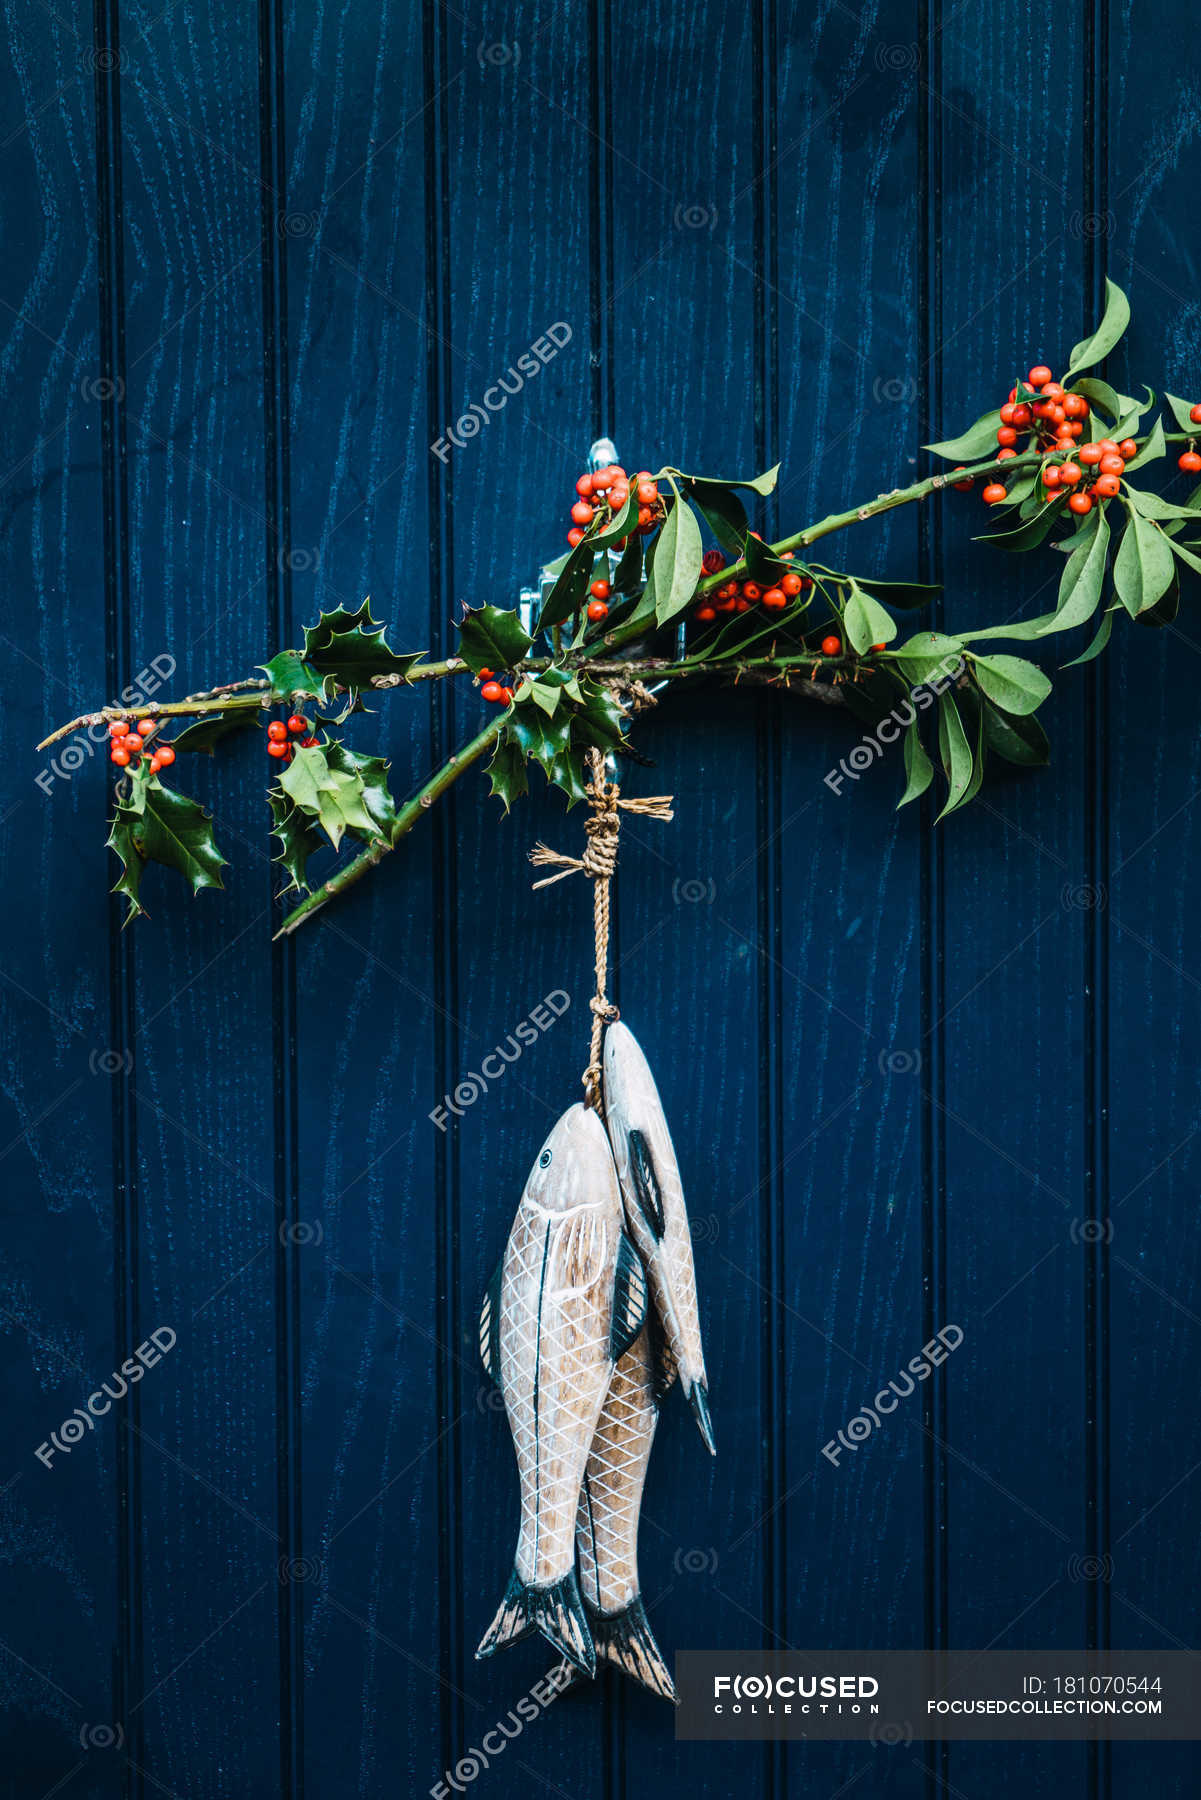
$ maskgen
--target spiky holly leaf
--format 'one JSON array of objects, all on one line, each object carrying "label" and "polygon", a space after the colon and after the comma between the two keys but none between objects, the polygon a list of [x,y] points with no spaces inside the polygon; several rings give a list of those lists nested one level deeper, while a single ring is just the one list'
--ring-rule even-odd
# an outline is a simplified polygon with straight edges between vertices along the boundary
[{"label": "spiky holly leaf", "polygon": [[459,627],[460,637],[458,653],[474,672],[486,667],[499,672],[515,668],[529,651],[532,641],[523,628],[516,613],[486,604],[480,608],[467,612]]},{"label": "spiky holly leaf", "polygon": [[498,742],[496,751],[488,767],[491,783],[491,793],[501,798],[505,811],[509,812],[513,800],[529,792],[525,766],[525,759],[518,745],[503,737]]},{"label": "spiky holly leaf", "polygon": [[572,730],[572,741],[608,750],[621,748],[628,719],[621,706],[609,691],[599,683],[585,679],[580,682],[582,704],[573,715]]},{"label": "spiky holly leaf", "polygon": [[170,741],[177,752],[191,752],[213,755],[218,744],[228,737],[252,729],[261,729],[261,708],[217,712],[197,719]]},{"label": "spiky holly leaf", "polygon": [[278,653],[261,667],[271,681],[271,699],[278,701],[289,701],[307,698],[320,701],[324,694],[324,682],[304,661],[297,650],[285,650]]},{"label": "spiky holly leaf", "polygon": [[317,821],[336,849],[347,830],[364,839],[377,839],[382,835],[366,807],[363,777],[357,771],[350,773],[331,766],[324,747],[296,748],[293,760],[279,776],[280,787],[308,817]]},{"label": "spiky holly leaf", "polygon": [[397,676],[404,681],[423,653],[399,655],[392,651],[384,636],[385,628],[372,618],[368,600],[352,612],[341,608],[329,613],[322,613],[317,624],[306,628],[302,655],[304,661],[328,683],[336,683],[349,688],[365,688],[377,677]]},{"label": "spiky holly leaf", "polygon": [[506,722],[506,738],[518,747],[524,757],[536,760],[549,773],[554,762],[567,751],[571,733],[571,720],[566,707],[554,718],[548,716],[532,699],[524,704],[515,704]]},{"label": "spiky holly leaf", "polygon": [[325,753],[329,767],[351,776],[357,775],[362,783],[362,795],[364,808],[374,823],[379,834],[389,839],[397,820],[397,809],[388,781],[389,762],[383,758],[351,750],[338,740],[326,746]]},{"label": "spiky holly leaf", "polygon": [[203,888],[223,888],[219,870],[226,864],[214,841],[211,816],[192,798],[164,785],[145,763],[128,777],[123,798],[119,800],[109,843],[121,859],[124,869],[113,891],[124,892],[131,903],[126,922],[145,910],[139,900],[141,865],[154,860],[182,874],[195,893]]},{"label": "spiky holly leaf", "polygon": [[267,796],[273,819],[273,834],[281,845],[280,855],[274,859],[283,865],[289,877],[289,883],[281,892],[309,891],[306,869],[308,859],[325,841],[313,827],[307,816],[282,793],[272,790]]},{"label": "spiky holly leaf", "polygon": [[107,846],[113,850],[122,864],[121,872],[111,891],[124,894],[128,902],[124,925],[144,912],[139,893],[144,861],[135,844],[135,833],[140,824],[140,814],[128,805],[118,804],[111,826]]},{"label": "spiky holly leaf", "polygon": [[547,771],[548,780],[566,794],[569,809],[586,796],[584,777],[584,752],[576,747],[569,747],[548,766]]}]

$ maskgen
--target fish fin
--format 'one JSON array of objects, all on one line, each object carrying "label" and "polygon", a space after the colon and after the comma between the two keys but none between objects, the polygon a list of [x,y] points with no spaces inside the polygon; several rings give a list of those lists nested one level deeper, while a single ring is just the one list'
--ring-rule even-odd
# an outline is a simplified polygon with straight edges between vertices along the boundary
[{"label": "fish fin", "polygon": [[479,1322],[479,1345],[481,1360],[486,1374],[494,1381],[499,1383],[500,1371],[501,1288],[503,1269],[503,1259],[498,1264],[484,1296]]},{"label": "fish fin", "polygon": [[596,1654],[579,1590],[576,1573],[573,1569],[550,1588],[536,1588],[524,1582],[514,1569],[499,1609],[476,1651],[476,1658],[482,1660],[504,1645],[518,1641],[536,1628],[575,1667],[590,1678],[595,1674]]},{"label": "fish fin", "polygon": [[693,1380],[687,1396],[703,1439],[712,1454],[716,1456],[716,1448],[708,1399],[707,1386],[702,1382]]},{"label": "fish fin", "polygon": [[659,1317],[657,1308],[648,1307],[647,1314],[648,1340],[651,1358],[653,1391],[656,1403],[660,1404],[676,1380],[678,1372],[676,1359]]},{"label": "fish fin", "polygon": [[663,1237],[665,1229],[665,1217],[661,1193],[650,1149],[642,1132],[632,1128],[628,1133],[629,1164],[639,1207],[658,1240]]},{"label": "fish fin", "polygon": [[665,1659],[655,1640],[640,1596],[636,1596],[624,1611],[615,1615],[589,1614],[598,1660],[612,1664],[656,1694],[678,1704],[676,1690]]},{"label": "fish fin", "polygon": [[629,1349],[642,1329],[647,1313],[647,1290],[645,1273],[636,1249],[624,1231],[620,1237],[616,1262],[610,1332],[610,1354],[614,1363]]}]

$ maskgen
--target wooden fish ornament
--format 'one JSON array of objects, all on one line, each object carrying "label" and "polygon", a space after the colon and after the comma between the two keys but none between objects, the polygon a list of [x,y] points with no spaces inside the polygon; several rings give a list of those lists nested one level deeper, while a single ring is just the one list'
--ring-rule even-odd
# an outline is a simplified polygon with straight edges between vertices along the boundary
[{"label": "wooden fish ornament", "polygon": [[594,1675],[597,1655],[579,1589],[575,1565],[575,1523],[585,1469],[613,1372],[644,1326],[647,1298],[644,1271],[623,1226],[622,1204],[608,1138],[596,1112],[575,1104],[557,1122],[530,1171],[503,1256],[487,1292],[480,1318],[480,1346],[485,1368],[500,1387],[514,1440],[521,1495],[520,1531],[512,1575],[499,1609],[475,1653],[480,1659],[537,1628],[577,1669]]},{"label": "wooden fish ornament", "polygon": [[627,1225],[644,1263],[656,1311],[700,1432],[712,1454],[715,1449],[700,1328],[691,1234],[677,1161],[654,1079],[635,1037],[622,1022],[614,1022],[605,1031],[603,1057],[603,1095],[608,1133],[618,1174]]},{"label": "wooden fish ornament", "polygon": [[598,1658],[613,1664],[657,1694],[674,1701],[677,1695],[667,1664],[655,1640],[643,1606],[637,1564],[637,1538],[641,1503],[661,1399],[676,1371],[654,1316],[617,1363],[591,1448],[581,1490],[576,1528],[576,1546],[580,1583]]}]

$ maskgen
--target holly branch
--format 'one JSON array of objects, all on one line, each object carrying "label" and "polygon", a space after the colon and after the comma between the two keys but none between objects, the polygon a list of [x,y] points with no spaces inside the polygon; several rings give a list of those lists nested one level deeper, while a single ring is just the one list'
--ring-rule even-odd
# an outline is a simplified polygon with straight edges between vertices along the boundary
[{"label": "holly branch", "polygon": [[[122,866],[116,885],[138,917],[145,864],[155,861],[182,872],[194,891],[223,884],[211,816],[175,784],[180,756],[225,753],[238,737],[263,729],[274,776],[267,795],[286,893],[300,895],[279,929],[289,934],[361,878],[398,844],[464,773],[487,757],[490,781],[506,812],[527,790],[531,762],[572,806],[583,797],[588,752],[628,752],[630,725],[656,694],[699,680],[778,689],[849,708],[875,747],[901,739],[906,782],[900,806],[926,792],[939,771],[947,789],[940,819],[977,795],[990,755],[1025,767],[1047,762],[1049,741],[1036,715],[1053,687],[1046,671],[1028,658],[978,647],[987,641],[1033,643],[1098,622],[1089,645],[1064,666],[1090,661],[1107,647],[1116,618],[1161,628],[1177,616],[1181,575],[1201,573],[1201,487],[1180,501],[1144,485],[1141,475],[1178,443],[1181,471],[1201,474],[1201,405],[1164,395],[1175,429],[1166,432],[1154,392],[1136,400],[1092,373],[1121,339],[1130,315],[1125,295],[1111,282],[1100,326],[1071,351],[1062,381],[1040,363],[960,436],[927,448],[951,467],[827,516],[769,544],[751,528],[747,507],[775,490],[778,468],[746,481],[695,475],[670,465],[629,475],[618,465],[588,471],[577,480],[567,551],[543,570],[540,611],[531,632],[516,611],[488,603],[463,613],[455,654],[438,661],[393,649],[367,603],[322,614],[298,648],[278,651],[257,672],[172,702],[100,707],[54,730],[40,750],[82,733],[107,738],[118,774],[109,842]],[[929,603],[936,589],[832,568],[810,554],[819,542],[886,512],[976,485],[1001,525],[986,537],[1008,553],[1051,549],[1062,558],[1057,605],[1042,616],[950,634],[923,629],[901,638],[898,616]],[[346,743],[344,726],[378,698],[444,679],[470,686],[494,713],[400,804],[392,794],[389,764]],[[308,864],[322,847],[338,856],[348,844],[354,851],[313,882]]]}]

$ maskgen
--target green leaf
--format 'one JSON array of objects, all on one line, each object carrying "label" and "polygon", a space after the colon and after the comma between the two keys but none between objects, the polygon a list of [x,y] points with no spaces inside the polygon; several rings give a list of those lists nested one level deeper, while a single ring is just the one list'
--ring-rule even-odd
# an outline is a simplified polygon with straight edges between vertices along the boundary
[{"label": "green leaf", "polygon": [[1110,422],[1115,424],[1134,404],[1129,397],[1118,394],[1110,384],[1097,377],[1085,377],[1075,383],[1072,391],[1087,399],[1094,411],[1099,407],[1107,414]]},{"label": "green leaf", "polygon": [[121,872],[111,891],[125,895],[128,905],[123,923],[127,924],[145,912],[139,897],[140,883],[145,861],[137,849],[135,841],[136,832],[140,825],[140,812],[119,801],[112,821],[107,846],[115,852],[122,865]]},{"label": "green leaf", "polygon": [[1156,493],[1124,485],[1123,496],[1130,507],[1144,519],[1159,521],[1201,519],[1201,509],[1191,505],[1169,502]]},{"label": "green leaf", "polygon": [[637,524],[638,506],[636,486],[631,486],[626,504],[618,518],[601,530],[591,531],[573,548],[545,599],[539,615],[538,628],[540,632],[564,622],[582,607],[592,575],[596,553],[630,537]]},{"label": "green leaf", "polygon": [[175,752],[194,752],[212,755],[218,743],[230,736],[252,729],[261,729],[261,708],[248,708],[217,712],[196,719],[171,740]]},{"label": "green leaf", "polygon": [[293,760],[279,775],[279,785],[298,808],[318,822],[336,849],[347,830],[366,839],[378,839],[382,834],[366,809],[363,779],[356,769],[352,774],[332,766],[323,748],[297,748]]},{"label": "green leaf", "polygon": [[379,834],[390,840],[392,831],[397,821],[397,809],[388,781],[389,762],[381,757],[354,751],[336,739],[324,748],[327,764],[336,772],[359,779],[363,807]]},{"label": "green leaf", "polygon": [[903,746],[904,762],[907,777],[905,790],[897,805],[897,810],[920,796],[928,787],[933,778],[934,770],[933,765],[921,743],[916,720],[906,730]]},{"label": "green leaf", "polygon": [[528,782],[524,757],[517,745],[503,737],[498,742],[496,751],[488,767],[491,783],[491,793],[501,798],[506,813],[510,810],[512,801],[528,793]]},{"label": "green leaf", "polygon": [[128,810],[137,816],[132,826],[133,845],[145,860],[158,862],[181,873],[195,892],[205,888],[222,888],[220,870],[226,861],[216,846],[212,829],[212,817],[193,798],[163,784],[144,767],[132,777]]},{"label": "green leaf", "polygon": [[938,816],[938,821],[947,816],[970,797],[969,791],[973,774],[973,756],[953,694],[944,691],[938,698],[939,717],[938,732],[940,758],[949,786],[948,799]]},{"label": "green leaf", "polygon": [[1107,278],[1105,308],[1101,322],[1092,335],[1082,340],[1072,349],[1068,373],[1062,378],[1065,386],[1075,375],[1100,363],[1118,343],[1125,331],[1130,319],[1129,304],[1123,291]]},{"label": "green leaf", "polygon": [[506,723],[506,734],[510,740],[516,743],[525,758],[534,758],[550,774],[552,765],[569,749],[572,719],[565,708],[557,719],[550,719],[533,704],[514,705]]},{"label": "green leaf", "polygon": [[1045,765],[1049,759],[1049,745],[1046,733],[1039,721],[1032,716],[1009,716],[985,700],[982,711],[984,741],[988,748],[1010,763],[1029,767]]},{"label": "green leaf", "polygon": [[333,683],[350,688],[366,688],[376,677],[397,676],[404,680],[423,653],[400,655],[393,652],[385,640],[385,627],[376,623],[370,614],[370,601],[366,600],[354,612],[339,608],[330,613],[322,613],[316,625],[305,629],[303,659],[328,685]]},{"label": "green leaf", "polygon": [[1165,456],[1167,447],[1161,419],[1158,414],[1145,441],[1127,465],[1128,469],[1141,468],[1149,462]]},{"label": "green leaf", "polygon": [[516,612],[485,605],[467,612],[459,627],[458,653],[476,674],[483,668],[491,668],[496,674],[515,668],[529,652],[532,641],[523,628]]},{"label": "green leaf", "polygon": [[1165,392],[1164,396],[1171,408],[1180,429],[1190,435],[1201,435],[1201,427],[1190,418],[1190,414],[1192,403]]},{"label": "green leaf", "polygon": [[875,643],[890,642],[897,636],[897,625],[888,612],[852,578],[850,586],[850,594],[843,612],[843,625],[852,648],[861,655],[870,650]]},{"label": "green leaf", "polygon": [[999,409],[995,409],[984,414],[959,437],[923,446],[933,453],[947,459],[955,458],[967,463],[985,460],[998,449],[996,433],[1000,425]]},{"label": "green leaf", "polygon": [[1063,514],[1061,500],[1057,499],[1045,504],[1031,517],[1011,530],[980,534],[973,540],[989,543],[1012,552],[1023,552],[1036,547],[1042,543]]},{"label": "green leaf", "polygon": [[575,748],[569,748],[549,765],[546,772],[549,780],[567,795],[569,809],[580,801],[586,798],[583,752]]},{"label": "green leaf", "polygon": [[1052,684],[1043,671],[1034,664],[1024,659],[1007,655],[975,656],[974,665],[978,685],[989,700],[1010,714],[1023,715],[1034,712],[1050,693]]},{"label": "green leaf", "polygon": [[289,877],[289,882],[282,892],[309,891],[310,886],[306,874],[308,858],[325,843],[302,811],[291,804],[285,795],[274,789],[267,794],[273,820],[272,834],[278,839],[281,849],[276,861],[282,864]]},{"label": "green leaf", "polygon": [[1174,539],[1169,539],[1174,554],[1189,567],[1195,571],[1201,573],[1201,557],[1196,552],[1201,546],[1189,546],[1178,542]]},{"label": "green leaf", "polygon": [[597,683],[586,679],[581,682],[584,704],[573,716],[573,742],[609,750],[619,750],[623,745],[627,715],[608,689]]},{"label": "green leaf", "polygon": [[1075,658],[1062,665],[1063,669],[1083,665],[1093,660],[1102,653],[1107,646],[1112,632],[1114,614],[1117,608],[1110,606],[1105,611],[1095,635],[1087,649]]},{"label": "green leaf", "polygon": [[1174,576],[1173,546],[1156,523],[1147,521],[1132,511],[1114,563],[1114,581],[1116,593],[1129,614],[1134,617],[1154,606],[1167,590]]},{"label": "green leaf", "polygon": [[1180,593],[1179,575],[1174,563],[1172,579],[1164,593],[1156,603],[1139,614],[1137,622],[1140,626],[1159,629],[1174,623],[1179,611]]},{"label": "green leaf", "polygon": [[271,682],[271,698],[276,701],[287,702],[306,698],[320,701],[324,696],[323,680],[305,662],[297,650],[283,650],[272,657],[268,663],[260,666]]},{"label": "green leaf", "polygon": [[702,538],[696,514],[688,502],[681,499],[673,505],[661,530],[653,555],[656,619],[662,625],[682,611],[692,599],[702,572]]},{"label": "green leaf", "polygon": [[881,599],[889,606],[902,610],[914,609],[929,603],[933,597],[942,591],[941,584],[925,584],[913,582],[882,580],[860,574],[856,579],[860,587]]},{"label": "green leaf", "polygon": [[943,675],[949,676],[962,655],[962,639],[926,630],[898,647],[895,653],[907,679],[914,685],[920,685],[932,677]]},{"label": "green leaf", "polygon": [[1109,530],[1103,509],[1099,508],[1089,515],[1092,524],[1079,534],[1080,541],[1069,557],[1061,578],[1056,611],[1037,633],[1040,637],[1085,623],[1094,614],[1101,598],[1107,563]]},{"label": "green leaf", "polygon": [[721,547],[736,556],[741,556],[748,534],[748,522],[745,508],[734,491],[715,483],[695,478],[688,482],[688,491]]},{"label": "green leaf", "polygon": [[669,480],[673,477],[688,483],[699,481],[710,486],[732,489],[747,489],[766,497],[774,491],[781,465],[776,463],[771,469],[751,479],[731,478],[722,478],[688,475],[669,466],[662,469],[652,478],[657,481]]}]

